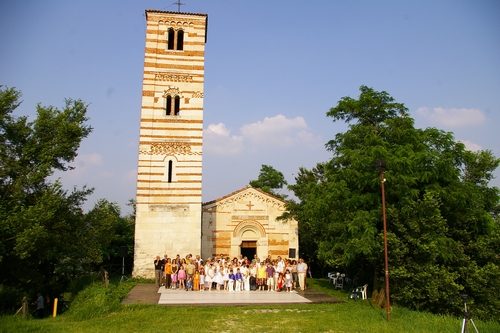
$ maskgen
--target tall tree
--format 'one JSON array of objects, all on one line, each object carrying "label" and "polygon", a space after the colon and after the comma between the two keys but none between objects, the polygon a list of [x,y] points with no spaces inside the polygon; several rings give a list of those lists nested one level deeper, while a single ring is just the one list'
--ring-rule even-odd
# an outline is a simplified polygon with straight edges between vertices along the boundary
[{"label": "tall tree", "polygon": [[289,204],[289,214],[300,216],[299,225],[305,215],[305,222],[314,224],[314,230],[321,230],[316,240],[318,257],[329,265],[347,270],[352,275],[357,274],[363,282],[370,282],[378,293],[379,274],[383,266],[383,246],[380,179],[375,169],[376,159],[384,159],[387,164],[385,188],[386,192],[391,292],[394,301],[403,306],[437,312],[460,311],[458,304],[453,308],[447,302],[463,291],[469,293],[473,300],[481,300],[475,306],[478,313],[485,317],[498,316],[499,300],[491,296],[476,282],[479,277],[490,288],[499,288],[498,223],[494,222],[498,212],[499,190],[487,185],[500,161],[488,151],[476,153],[466,150],[463,144],[455,141],[453,135],[434,128],[417,129],[405,106],[396,102],[387,92],[379,92],[361,85],[359,98],[344,97],[326,114],[335,120],[349,123],[348,131],[338,134],[326,145],[333,155],[331,160],[324,164],[325,170],[321,179],[301,180],[300,186],[291,187],[301,200],[299,204]]},{"label": "tall tree", "polygon": [[0,283],[21,289],[36,288],[55,294],[62,292],[74,275],[81,272],[81,268],[102,259],[89,242],[91,234],[81,207],[86,198],[93,190],[85,188],[69,192],[62,189],[62,185],[57,180],[52,182],[47,179],[57,170],[67,170],[72,168],[70,164],[76,156],[81,141],[91,133],[92,129],[87,123],[87,105],[80,100],[67,99],[62,110],[52,107],[37,106],[37,117],[31,122],[25,116],[18,117],[13,115],[13,111],[19,106],[21,93],[13,88],[0,88],[0,262]]},{"label": "tall tree", "polygon": [[[99,250],[99,255],[104,262],[112,263],[114,258],[120,257],[120,246],[126,246],[129,253],[133,253],[134,235],[134,225],[135,219],[133,214],[124,217],[118,204],[112,203],[105,199],[100,199],[94,206],[85,216],[85,220],[87,225],[91,230],[89,242],[94,248]],[[135,201],[131,200],[130,205],[135,207]]]},{"label": "tall tree", "polygon": [[327,221],[320,222],[316,214],[311,215],[311,211],[302,208],[306,202],[309,192],[309,184],[315,184],[324,182],[324,177],[325,167],[323,163],[318,163],[313,169],[309,170],[301,166],[295,179],[296,183],[288,185],[288,189],[293,191],[298,201],[294,199],[289,200],[287,204],[287,209],[282,216],[277,219],[283,221],[292,220],[299,221],[298,226],[300,257],[305,258],[313,271],[324,273],[325,263],[319,256],[317,240],[321,239],[322,228],[320,226]]},{"label": "tall tree", "polygon": [[262,165],[259,175],[257,180],[252,180],[248,183],[253,187],[258,188],[264,191],[282,199],[286,199],[287,195],[279,193],[278,191],[288,184],[285,179],[283,174],[275,169],[271,166],[267,165]]}]

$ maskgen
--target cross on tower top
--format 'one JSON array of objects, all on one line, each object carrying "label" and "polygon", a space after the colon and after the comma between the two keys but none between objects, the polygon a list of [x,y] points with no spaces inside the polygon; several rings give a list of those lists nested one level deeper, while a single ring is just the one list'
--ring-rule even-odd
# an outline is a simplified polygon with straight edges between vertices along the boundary
[{"label": "cross on tower top", "polygon": [[180,2],[180,0],[178,0],[172,4],[179,6],[178,7],[178,12],[180,12],[180,7],[181,5],[185,5],[185,4]]}]

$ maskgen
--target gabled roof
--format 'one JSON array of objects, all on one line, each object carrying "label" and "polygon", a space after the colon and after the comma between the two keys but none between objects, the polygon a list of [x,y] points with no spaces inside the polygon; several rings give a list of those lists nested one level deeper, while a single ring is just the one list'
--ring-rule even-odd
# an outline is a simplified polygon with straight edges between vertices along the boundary
[{"label": "gabled roof", "polygon": [[258,188],[253,187],[249,185],[247,185],[247,186],[243,188],[220,198],[207,202],[203,203],[202,206],[203,206],[216,203],[224,200],[231,197],[239,194],[250,189],[254,190],[261,193],[261,194],[269,197],[281,202],[286,205],[287,201],[284,200],[273,195]]}]

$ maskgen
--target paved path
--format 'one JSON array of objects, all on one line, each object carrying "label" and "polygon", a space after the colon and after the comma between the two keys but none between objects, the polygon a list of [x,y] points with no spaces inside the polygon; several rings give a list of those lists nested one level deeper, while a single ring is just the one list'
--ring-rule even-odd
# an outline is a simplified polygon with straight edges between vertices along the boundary
[{"label": "paved path", "polygon": [[251,305],[286,304],[338,303],[343,301],[311,289],[304,291],[294,292],[243,291],[239,292],[215,291],[206,291],[202,292],[198,291],[171,290],[167,290],[163,287],[158,288],[153,284],[148,284],[140,283],[133,288],[122,302],[124,304],[147,304],[170,305]]}]

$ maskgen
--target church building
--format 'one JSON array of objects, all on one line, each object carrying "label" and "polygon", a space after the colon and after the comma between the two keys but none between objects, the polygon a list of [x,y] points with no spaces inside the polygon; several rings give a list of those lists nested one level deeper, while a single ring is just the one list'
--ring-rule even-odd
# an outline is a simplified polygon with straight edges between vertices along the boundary
[{"label": "church building", "polygon": [[295,257],[298,252],[297,222],[293,221],[283,222],[274,221],[284,210],[284,201],[260,190],[250,187],[244,188],[224,197],[202,205],[202,169],[204,74],[205,44],[207,40],[208,15],[154,10],[147,9],[145,13],[146,19],[146,35],[138,161],[134,261],[133,276],[150,278],[154,276],[153,262],[156,255],[166,254],[170,257],[201,254],[202,258],[221,255],[233,257],[241,254],[252,257],[255,253],[260,257]]},{"label": "church building", "polygon": [[275,197],[259,189],[249,186],[219,199],[203,204],[202,237],[202,253],[211,256],[237,257],[241,254],[251,260],[256,255],[263,260],[268,257],[275,258],[279,255],[283,258],[296,258],[298,247],[298,226],[296,221],[277,222],[276,218],[282,215],[285,209],[285,201]]}]

